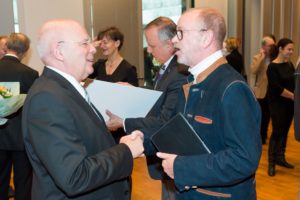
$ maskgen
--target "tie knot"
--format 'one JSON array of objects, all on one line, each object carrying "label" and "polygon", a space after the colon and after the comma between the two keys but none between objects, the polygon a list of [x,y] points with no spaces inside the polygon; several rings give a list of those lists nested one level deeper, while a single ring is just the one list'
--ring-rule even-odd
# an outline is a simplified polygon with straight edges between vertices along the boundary
[{"label": "tie knot", "polygon": [[85,93],[85,97],[86,101],[90,104],[90,100],[87,90],[83,87]]},{"label": "tie knot", "polygon": [[161,75],[164,73],[166,66],[164,65],[160,68],[159,73]]}]

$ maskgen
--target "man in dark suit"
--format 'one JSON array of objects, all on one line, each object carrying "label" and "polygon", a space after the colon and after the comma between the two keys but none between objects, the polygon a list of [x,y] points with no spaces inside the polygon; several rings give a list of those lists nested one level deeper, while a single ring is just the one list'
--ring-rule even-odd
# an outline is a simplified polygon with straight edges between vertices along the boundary
[{"label": "man in dark suit", "polygon": [[227,62],[221,51],[226,31],[226,26],[224,18],[218,11],[210,8],[188,10],[180,17],[177,26],[177,35],[172,40],[177,51],[178,61],[190,66],[189,84],[183,85],[183,90],[179,92],[176,111],[182,113],[199,136],[210,150],[211,153],[186,156],[158,152],[157,156],[163,159],[162,164],[164,170],[174,181],[179,192],[175,195],[177,199],[195,199],[208,200],[212,199],[251,200],[256,200],[255,172],[258,166],[261,154],[261,138],[259,133],[261,116],[259,105],[253,93],[241,75],[232,68]]},{"label": "man in dark suit", "polygon": [[[15,192],[15,200],[31,200],[32,169],[26,154],[23,141],[21,127],[21,118],[22,114],[21,109],[8,117],[8,122],[0,127],[0,194],[0,199],[7,199],[8,197],[9,185],[12,167],[13,165]],[[0,61],[0,82],[19,82],[20,86],[20,93],[27,93],[36,78],[38,78],[38,72],[21,63],[21,61],[30,47],[30,40],[25,34],[19,33],[11,33],[6,41],[7,51],[4,57]]]},{"label": "man in dark suit", "polygon": [[30,91],[25,102],[23,112],[23,134],[26,150],[34,171],[32,195],[32,200],[50,200],[65,199],[88,200],[102,199],[117,200],[130,200],[128,180],[133,168],[133,159],[143,154],[143,135],[135,133],[121,138],[120,144],[116,145],[112,136],[109,132],[101,115],[90,102],[88,96],[80,82],[93,72],[93,61],[96,50],[92,43],[86,31],[78,22],[71,20],[53,20],[45,23],[40,30],[38,41],[38,50],[45,67],[41,77],[35,82]]},{"label": "man in dark suit", "polygon": [[294,100],[294,125],[295,137],[297,141],[300,141],[300,64],[298,64],[295,74],[295,79],[296,79],[295,83]]},{"label": "man in dark suit", "polygon": [[[170,19],[166,17],[158,17],[145,26],[145,34],[148,45],[147,49],[148,53],[151,53],[156,60],[163,64],[162,67],[156,76],[154,83],[154,89],[163,92],[158,100],[149,112],[145,118],[127,118],[124,120],[109,112],[110,119],[107,123],[107,125],[111,130],[124,126],[125,131],[128,132],[139,129],[144,129],[145,137],[149,138],[154,132],[155,127],[159,127],[169,120],[174,110],[177,100],[178,93],[183,84],[187,83],[187,66],[177,63],[177,58],[174,54],[175,50],[171,40],[176,35],[176,24]],[[150,176],[155,179],[161,179],[163,184],[162,191],[162,199],[167,200],[175,199],[175,189],[173,181],[168,179],[166,175],[163,172],[160,164],[161,160],[154,155],[153,156],[147,155],[147,163]]]}]

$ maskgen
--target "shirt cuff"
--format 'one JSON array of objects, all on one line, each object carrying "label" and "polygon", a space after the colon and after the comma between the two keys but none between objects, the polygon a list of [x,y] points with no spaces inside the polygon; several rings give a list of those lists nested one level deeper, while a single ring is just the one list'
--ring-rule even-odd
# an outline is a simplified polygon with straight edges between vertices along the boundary
[{"label": "shirt cuff", "polygon": [[125,133],[127,133],[126,130],[125,123],[126,117],[123,121],[123,129]]}]

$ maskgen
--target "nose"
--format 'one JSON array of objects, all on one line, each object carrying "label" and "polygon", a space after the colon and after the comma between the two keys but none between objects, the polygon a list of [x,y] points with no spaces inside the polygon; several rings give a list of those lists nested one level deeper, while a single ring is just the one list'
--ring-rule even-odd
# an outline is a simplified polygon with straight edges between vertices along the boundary
[{"label": "nose", "polygon": [[147,51],[148,53],[152,53],[152,48],[148,46],[147,47]]},{"label": "nose", "polygon": [[96,49],[94,45],[92,44],[90,44],[90,53],[95,54],[96,53]]},{"label": "nose", "polygon": [[173,44],[178,42],[178,39],[176,33],[171,40],[171,41]]}]

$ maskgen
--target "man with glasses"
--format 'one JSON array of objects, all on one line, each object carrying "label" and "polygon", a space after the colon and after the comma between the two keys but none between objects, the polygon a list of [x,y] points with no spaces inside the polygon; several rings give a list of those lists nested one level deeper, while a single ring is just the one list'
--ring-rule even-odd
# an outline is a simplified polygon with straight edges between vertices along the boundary
[{"label": "man with glasses", "polygon": [[101,115],[89,101],[88,95],[80,83],[93,72],[93,61],[96,50],[92,44],[86,31],[78,22],[71,20],[53,20],[45,23],[40,30],[38,41],[38,51],[42,61],[46,65],[41,76],[33,85],[26,99],[23,110],[23,136],[27,152],[34,171],[32,194],[32,200],[55,200],[59,199],[94,200],[98,199],[123,200],[130,200],[130,195],[128,179],[133,169],[133,158],[139,157],[143,152],[143,134],[135,132],[120,139],[120,144],[116,144],[112,136],[109,132]]},{"label": "man with glasses", "polygon": [[[170,19],[166,17],[158,17],[145,26],[145,34],[148,45],[147,52],[152,54],[154,58],[162,64],[160,71],[156,76],[153,89],[164,92],[163,93],[155,104],[145,118],[128,118],[124,120],[109,112],[110,119],[107,123],[107,126],[112,130],[120,127],[124,127],[125,131],[129,133],[134,130],[139,129],[143,129],[145,133],[145,137],[150,137],[155,127],[159,127],[169,120],[174,110],[177,100],[178,93],[183,84],[187,83],[186,75],[187,73],[187,66],[177,63],[177,58],[174,54],[175,50],[171,40],[176,34],[176,24]],[[164,174],[161,165],[161,160],[156,157],[154,152],[154,156],[147,156],[147,163],[150,176],[154,179],[158,179],[162,180],[162,200],[170,200],[175,199],[175,189],[173,181]]]},{"label": "man with glasses", "polygon": [[255,172],[258,166],[261,154],[261,141],[259,133],[261,116],[260,109],[255,97],[242,76],[231,67],[223,56],[221,50],[226,31],[226,26],[223,16],[216,10],[209,8],[191,9],[184,13],[180,18],[177,25],[177,35],[172,40],[177,51],[178,62],[188,65],[190,73],[188,85],[184,85],[178,97],[177,112],[182,112],[193,128],[212,153],[189,156],[183,156],[158,152],[157,156],[163,159],[162,164],[164,170],[174,181],[178,192],[177,199],[215,199],[220,198],[238,200],[244,199],[251,200],[256,199]]}]

